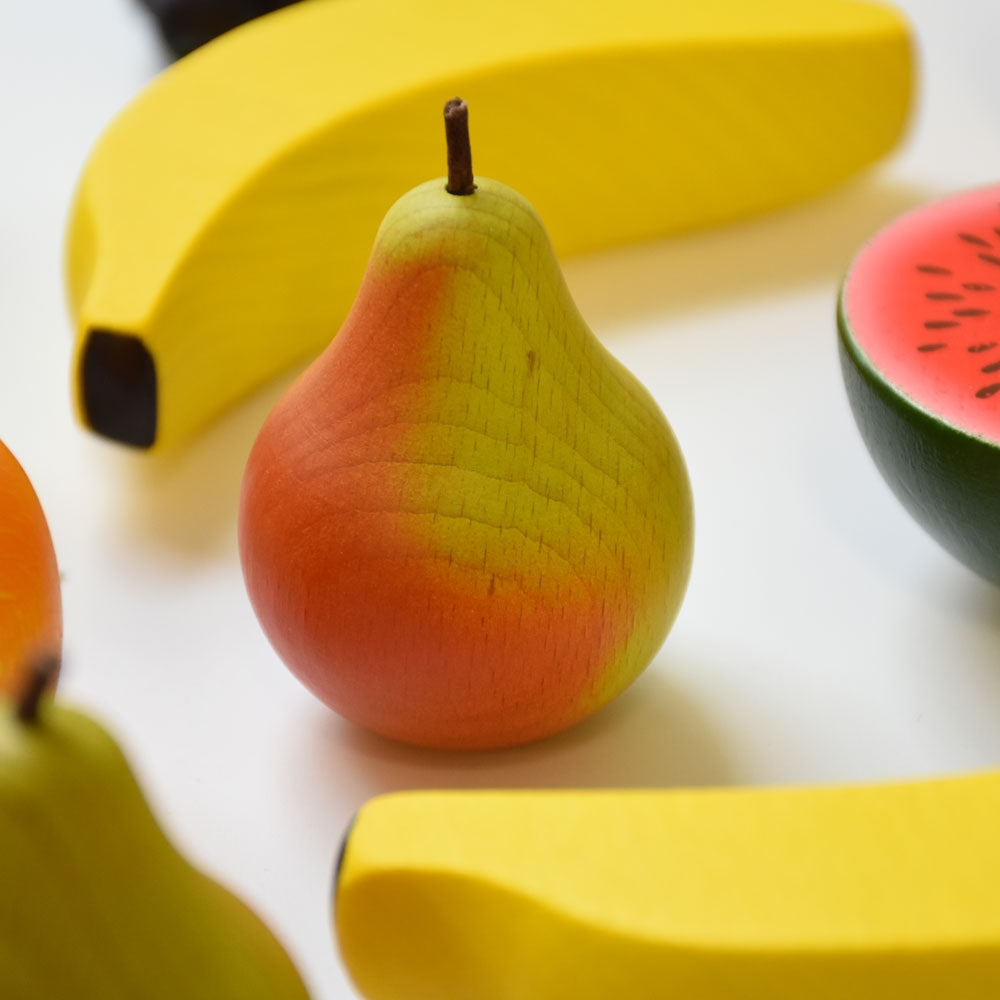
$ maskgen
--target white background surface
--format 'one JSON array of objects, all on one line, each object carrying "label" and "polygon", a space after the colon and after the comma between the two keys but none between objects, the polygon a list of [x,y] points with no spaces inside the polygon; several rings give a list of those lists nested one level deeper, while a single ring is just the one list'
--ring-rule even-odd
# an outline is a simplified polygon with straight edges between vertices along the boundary
[{"label": "white background surface", "polygon": [[131,0],[1,0],[0,22],[0,436],[26,466],[47,511],[64,576],[66,663],[62,695],[98,714],[123,742],[167,831],[188,855],[236,890],[262,913],[288,946],[317,1000],[352,997],[331,942],[328,890],[339,839],[352,812],[371,795],[401,787],[701,785],[871,780],[975,768],[1000,762],[1000,595],[947,556],[908,518],[880,480],[857,434],[841,387],[832,310],[840,274],[864,238],[903,209],[958,188],[1000,179],[1000,77],[995,69],[1000,12],[992,0],[905,0],[921,49],[922,81],[910,135],[894,156],[852,185],[787,213],[663,243],[567,262],[567,277],[592,328],[652,389],[680,437],[692,477],[697,509],[696,569],[675,630],[647,673],[611,707],[564,736],[513,752],[459,756],[419,752],[378,741],[337,718],[312,698],[280,664],[258,629],[243,588],[235,542],[235,513],[242,465],[256,430],[281,387],[274,385],[227,416],[180,456],[151,459],[102,442],[74,424],[69,399],[70,334],[61,285],[62,237],[69,197],[82,162],[104,123],[164,65],[152,24]]}]

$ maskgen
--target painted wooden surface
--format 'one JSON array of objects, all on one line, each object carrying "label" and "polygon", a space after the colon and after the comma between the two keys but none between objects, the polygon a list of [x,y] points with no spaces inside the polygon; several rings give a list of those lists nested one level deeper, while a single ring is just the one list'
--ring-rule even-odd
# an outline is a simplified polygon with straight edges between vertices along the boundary
[{"label": "painted wooden surface", "polygon": [[39,499],[26,472],[8,448],[0,441],[0,693],[10,693],[18,688],[34,657],[60,654],[62,641],[62,607],[60,574],[51,534]]},{"label": "painted wooden surface", "polygon": [[[439,107],[456,93],[471,104],[478,174],[509,184],[530,200],[545,221],[560,256],[632,243],[793,203],[843,181],[889,150],[900,136],[909,111],[912,67],[907,25],[891,8],[832,0],[717,1],[677,6],[650,0],[584,5],[566,0],[527,0],[466,10],[457,18],[451,0],[323,0],[290,7],[245,26],[172,66],[118,115],[97,142],[82,175],[68,239],[68,284],[78,341],[74,393],[81,420],[112,438],[155,448],[187,437],[255,385],[327,346],[351,306],[378,223],[397,196],[444,171]],[[89,334],[96,330],[138,339],[150,355],[156,378],[140,378],[128,349],[93,364]],[[94,399],[108,394],[144,415],[142,435],[126,432]]]},{"label": "painted wooden surface", "polygon": [[424,746],[455,749],[508,747],[551,735],[591,715],[629,685],[656,655],[680,607],[691,569],[694,501],[677,438],[650,394],[596,339],[573,303],[541,220],[517,191],[484,179],[472,195],[451,195],[440,180],[421,185],[396,202],[382,224],[359,297],[338,337],[281,399],[265,422],[246,465],[240,513],[240,544],[248,591],[267,634],[286,663],[321,698],[350,719],[387,736]]},{"label": "painted wooden surface", "polygon": [[587,323],[650,388],[682,440],[698,503],[698,552],[685,604],[662,654],[615,704],[562,735],[518,750],[468,755],[423,752],[368,736],[318,703],[283,667],[254,623],[240,573],[233,528],[244,457],[279,387],[266,390],[207,429],[182,454],[134,455],[79,430],[67,406],[70,339],[60,284],[59,259],[70,192],[99,129],[162,65],[149,21],[121,0],[0,5],[7,47],[0,71],[12,101],[3,127],[13,154],[0,163],[5,209],[1,304],[0,433],[31,473],[61,553],[68,643],[62,691],[114,723],[168,826],[208,868],[254,904],[295,954],[317,1000],[357,997],[330,940],[330,871],[343,830],[357,808],[374,795],[400,787],[741,786],[859,781],[962,771],[999,762],[1000,591],[956,562],[898,508],[857,437],[837,370],[833,305],[842,271],[865,237],[907,208],[971,185],[995,182],[1000,144],[995,48],[1000,12],[989,0],[900,0],[916,27],[922,67],[919,112],[899,152],[868,176],[790,211],[690,235],[563,262]]},{"label": "painted wooden surface", "polygon": [[1000,186],[990,185],[926,204],[890,224],[870,241],[853,262],[842,289],[838,314],[841,356],[847,391],[858,426],[875,463],[901,503],[940,544],[985,578],[1000,583],[1000,341],[996,296],[1000,280]]},{"label": "painted wooden surface", "polygon": [[5,902],[0,911],[0,972],[5,996],[19,1000],[138,998],[155,1000],[309,1000],[304,985],[278,940],[247,906],[193,866],[174,847],[154,817],[117,742],[94,718],[43,698],[26,712],[22,699],[0,696],[0,876]]},{"label": "painted wooden surface", "polygon": [[614,995],[637,1000],[829,1000],[910,997],[916,1000],[989,1000],[1000,992],[1000,859],[991,826],[1000,804],[1000,773],[921,783],[808,789],[657,791],[413,792],[386,796],[363,807],[346,842],[334,903],[342,955],[362,995],[370,1000],[474,996],[481,1000],[603,1000]]}]

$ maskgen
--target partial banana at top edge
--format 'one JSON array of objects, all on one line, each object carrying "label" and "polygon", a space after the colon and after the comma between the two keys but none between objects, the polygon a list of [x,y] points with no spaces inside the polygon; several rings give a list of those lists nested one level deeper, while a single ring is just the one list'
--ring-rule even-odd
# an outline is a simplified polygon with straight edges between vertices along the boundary
[{"label": "partial banana at top edge", "polygon": [[705,0],[697,5],[667,5],[658,0],[625,0],[601,5],[558,0],[513,0],[499,7],[460,7],[446,0],[312,0],[262,18],[221,37],[163,72],[105,129],[84,168],[66,236],[68,290],[76,336],[73,387],[80,421],[103,435],[138,447],[157,448],[183,440],[256,385],[327,346],[353,301],[379,222],[392,202],[411,187],[444,172],[444,138],[431,126],[445,100],[459,94],[472,106],[476,171],[518,188],[536,207],[562,256],[647,239],[776,207],[817,193],[848,177],[890,149],[904,128],[911,93],[912,59],[908,29],[892,8],[842,0]]}]

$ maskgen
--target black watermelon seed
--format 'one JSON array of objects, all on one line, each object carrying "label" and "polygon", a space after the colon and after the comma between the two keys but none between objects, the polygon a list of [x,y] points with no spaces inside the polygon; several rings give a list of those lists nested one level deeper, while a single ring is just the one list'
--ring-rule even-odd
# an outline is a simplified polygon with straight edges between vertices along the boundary
[{"label": "black watermelon seed", "polygon": [[985,262],[995,265],[1000,266],[1000,257],[991,254],[979,253],[979,258]]},{"label": "black watermelon seed", "polygon": [[924,294],[926,298],[933,301],[952,301],[965,299],[963,298],[965,297],[957,293],[945,292],[929,292]]},{"label": "black watermelon seed", "polygon": [[995,286],[984,283],[968,282],[970,283],[963,283],[962,287],[970,291],[985,292],[995,290]]},{"label": "black watermelon seed", "polygon": [[929,274],[940,275],[950,275],[953,273],[950,270],[942,267],[931,265],[917,265],[916,269],[920,272]]},{"label": "black watermelon seed", "polygon": [[958,322],[950,320],[933,320],[931,321],[927,321],[923,324],[925,328],[931,330],[952,328],[960,325]]},{"label": "black watermelon seed", "polygon": [[994,362],[979,369],[984,373],[993,373],[1000,370],[1000,362]]},{"label": "black watermelon seed", "polygon": [[988,399],[1000,390],[1000,383],[993,383],[983,387],[975,393],[976,397],[982,399]]},{"label": "black watermelon seed", "polygon": [[969,346],[967,349],[969,353],[981,353],[993,349],[997,346],[997,342],[990,342]]},{"label": "black watermelon seed", "polygon": [[979,308],[962,308],[953,311],[953,315],[961,317],[975,317],[989,315],[990,311],[991,310]]},{"label": "black watermelon seed", "polygon": [[917,351],[926,353],[944,349],[948,344],[941,342],[929,343],[920,345],[917,347]]},{"label": "black watermelon seed", "polygon": [[967,233],[958,233],[959,238],[968,243],[989,248],[993,246],[986,240],[973,234]]}]

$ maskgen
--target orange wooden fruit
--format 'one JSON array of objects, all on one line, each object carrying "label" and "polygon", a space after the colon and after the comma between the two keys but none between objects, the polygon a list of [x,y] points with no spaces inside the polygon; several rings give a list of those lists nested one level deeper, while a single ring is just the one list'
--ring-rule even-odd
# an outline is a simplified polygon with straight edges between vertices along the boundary
[{"label": "orange wooden fruit", "polygon": [[9,693],[19,688],[25,670],[39,655],[60,653],[62,641],[62,611],[60,578],[53,543],[45,516],[36,493],[26,473],[11,452],[0,441],[0,694]]}]

